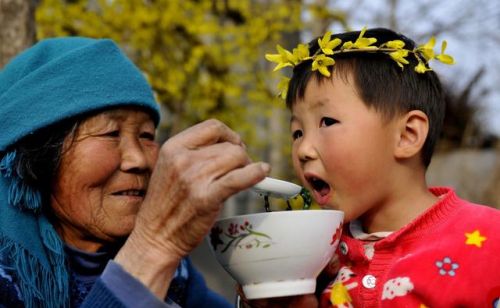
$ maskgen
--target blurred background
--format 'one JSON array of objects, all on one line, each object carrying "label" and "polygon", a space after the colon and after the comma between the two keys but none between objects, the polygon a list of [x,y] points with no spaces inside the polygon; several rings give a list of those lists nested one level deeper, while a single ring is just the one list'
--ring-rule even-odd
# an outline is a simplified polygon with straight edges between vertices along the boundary
[{"label": "blurred background", "polygon": [[[240,133],[254,159],[268,161],[273,167],[271,176],[296,182],[290,162],[290,138],[288,130],[288,114],[277,94],[278,73],[272,73],[273,65],[264,60],[264,53],[275,53],[276,43],[290,49],[300,42],[306,42],[328,31],[358,30],[364,27],[388,27],[406,34],[418,43],[425,43],[432,34],[448,41],[447,53],[453,55],[457,64],[450,67],[433,62],[432,67],[441,77],[447,92],[447,115],[443,133],[428,173],[428,180],[431,185],[453,186],[460,196],[476,202],[500,208],[500,59],[497,55],[500,48],[500,2],[488,0],[426,0],[412,1],[390,0],[364,0],[146,0],[0,0],[0,69],[15,55],[41,38],[60,36],[106,37],[115,40],[146,75],[152,86],[163,111],[163,120],[159,129],[159,141],[164,141],[170,136],[193,124],[208,118],[218,118]],[[204,242],[192,255],[193,261],[204,274],[208,284],[231,301],[235,298],[234,281],[219,267]],[[226,216],[263,210],[263,200],[252,192],[243,192],[228,200],[222,214]]]}]

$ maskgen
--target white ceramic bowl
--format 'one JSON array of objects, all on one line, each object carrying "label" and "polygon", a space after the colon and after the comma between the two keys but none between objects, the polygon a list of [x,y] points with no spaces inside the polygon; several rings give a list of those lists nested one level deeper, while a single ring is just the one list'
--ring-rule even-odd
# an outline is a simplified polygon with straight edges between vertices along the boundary
[{"label": "white ceramic bowl", "polygon": [[339,242],[344,214],[340,211],[330,210],[295,210],[293,211],[278,211],[244,215],[221,219],[216,222],[208,238],[209,244],[217,260],[224,268],[242,287],[246,297],[250,299],[265,298],[314,293],[316,285],[316,278],[331,258]]}]

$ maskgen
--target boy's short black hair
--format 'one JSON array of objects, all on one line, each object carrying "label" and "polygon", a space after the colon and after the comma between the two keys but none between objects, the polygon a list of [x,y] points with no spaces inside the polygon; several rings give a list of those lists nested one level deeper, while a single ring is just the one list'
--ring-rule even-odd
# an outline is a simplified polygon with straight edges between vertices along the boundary
[{"label": "boy's short black hair", "polygon": [[[418,63],[415,57],[411,54],[406,58],[410,63],[402,69],[389,55],[378,52],[359,52],[335,54],[335,65],[329,67],[330,71],[345,77],[351,72],[357,92],[364,103],[382,114],[384,118],[389,119],[412,110],[420,110],[426,114],[429,119],[429,132],[422,150],[422,161],[425,167],[429,166],[436,143],[440,136],[445,110],[445,104],[442,86],[438,77],[432,70],[424,73],[415,73],[414,68]],[[320,82],[328,78],[315,71],[311,71],[311,61],[304,61],[295,67],[290,81],[286,98],[286,105],[290,109],[297,100],[304,97],[306,87],[312,76]],[[405,44],[404,48],[412,50],[415,46],[415,42],[408,38],[391,30],[383,28],[376,28],[366,30],[364,37],[372,37],[377,39],[377,45],[393,40],[402,40]],[[359,31],[333,34],[331,39],[338,38],[345,42],[350,41],[354,42],[359,37]],[[309,43],[310,54],[314,54],[319,49],[318,38]]]}]

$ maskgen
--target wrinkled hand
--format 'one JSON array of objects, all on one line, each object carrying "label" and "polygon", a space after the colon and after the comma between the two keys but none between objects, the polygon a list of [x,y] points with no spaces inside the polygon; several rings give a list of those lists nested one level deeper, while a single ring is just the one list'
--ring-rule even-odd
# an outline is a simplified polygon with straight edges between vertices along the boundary
[{"label": "wrinkled hand", "polygon": [[[137,216],[135,227],[125,245],[117,256],[119,263],[135,276],[150,276],[155,273],[150,267],[167,267],[173,272],[181,258],[187,255],[201,242],[212,226],[220,211],[225,200],[232,195],[254,185],[265,177],[269,170],[269,165],[264,163],[252,163],[239,136],[224,124],[216,120],[208,120],[192,127],[171,138],[162,145],[155,168],[151,176],[146,197]],[[135,251],[142,251],[146,255],[136,259],[133,265],[129,255]],[[137,263],[147,258],[149,262],[148,269],[136,270]],[[146,285],[151,282],[143,281],[153,278],[140,279]]]},{"label": "wrinkled hand", "polygon": [[251,163],[240,137],[221,122],[214,120],[208,120],[180,133],[169,140],[161,147],[158,160],[151,178],[146,198],[137,219],[137,223],[144,231],[151,241],[155,241],[165,249],[167,253],[173,253],[182,257],[190,253],[200,242],[209,231],[220,211],[223,203],[230,196],[255,184],[264,178],[269,168],[267,164],[259,163]]}]

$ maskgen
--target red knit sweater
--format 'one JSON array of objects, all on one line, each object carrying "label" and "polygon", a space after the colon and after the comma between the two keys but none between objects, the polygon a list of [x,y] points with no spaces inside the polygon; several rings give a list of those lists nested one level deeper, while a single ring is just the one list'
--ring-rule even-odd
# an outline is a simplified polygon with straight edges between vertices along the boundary
[{"label": "red knit sweater", "polygon": [[342,236],[338,251],[340,265],[340,269],[336,279],[327,288],[321,296],[321,307],[500,307],[500,211],[492,208],[470,203],[459,198],[450,188],[432,188],[432,192],[441,198],[439,202],[408,225],[384,238],[372,243],[355,239],[347,233]]}]

